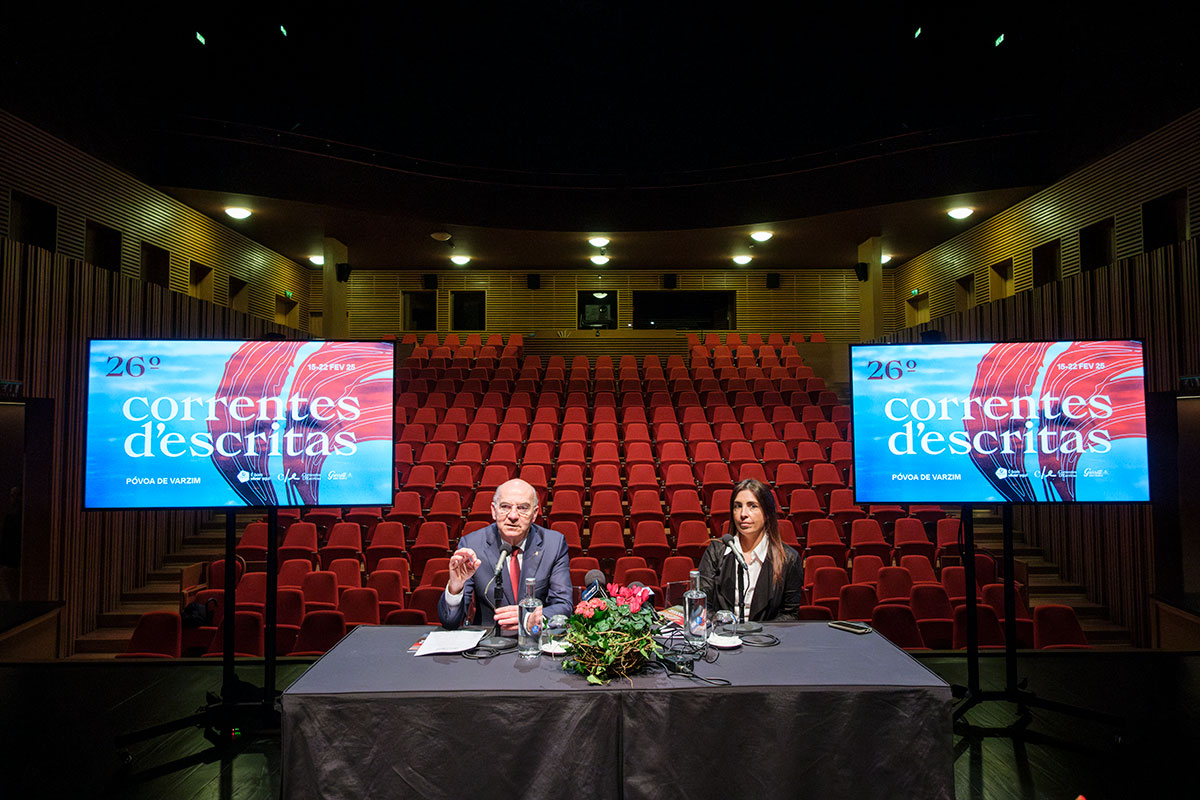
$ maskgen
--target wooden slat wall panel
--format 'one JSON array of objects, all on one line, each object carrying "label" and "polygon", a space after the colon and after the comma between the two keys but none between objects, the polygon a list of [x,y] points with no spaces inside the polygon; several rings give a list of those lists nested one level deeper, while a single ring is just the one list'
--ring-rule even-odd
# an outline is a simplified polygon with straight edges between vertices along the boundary
[{"label": "wooden slat wall panel", "polygon": [[[951,341],[1055,340],[1073,338],[1138,338],[1145,342],[1147,392],[1175,392],[1180,387],[1180,375],[1200,375],[1200,240],[1194,238],[1044,287],[895,332],[895,341],[916,342],[924,329],[939,329]],[[1050,558],[1062,565],[1066,578],[1086,585],[1090,599],[1110,607],[1114,620],[1130,628],[1137,644],[1149,646],[1150,599],[1154,592],[1152,519],[1149,506],[1031,506],[1019,508],[1017,518],[1030,542],[1045,547]]]},{"label": "wooden slat wall panel", "polygon": [[[618,324],[623,331],[632,323],[632,291],[663,289],[661,276],[658,272],[608,270],[593,272],[565,271],[536,271],[541,277],[541,290],[527,289],[526,272],[438,271],[438,332],[450,332],[450,294],[461,289],[487,291],[487,332],[500,334],[537,332],[537,337],[555,336],[559,330],[578,336],[576,321],[577,291],[603,289],[619,293]],[[678,272],[678,290],[737,290],[737,331],[742,332],[824,332],[830,341],[855,341],[859,338],[858,283],[852,270],[846,269],[781,271],[781,288],[772,290],[766,288],[766,272],[738,270],[699,270]],[[402,331],[402,292],[422,290],[421,273],[383,270],[355,270],[351,276],[347,303],[352,337],[370,339]]]},{"label": "wooden slat wall panel", "polygon": [[81,512],[88,337],[208,338],[254,338],[272,331],[295,337],[299,332],[241,313],[0,237],[0,378],[24,381],[24,396],[53,399],[51,515],[40,535],[48,536],[51,570],[46,596],[67,603],[60,620],[60,655],[70,655],[75,638],[95,627],[98,614],[115,606],[122,593],[144,583],[147,571],[161,562],[164,555],[198,524],[199,512]]},{"label": "wooden slat wall panel", "polygon": [[213,303],[228,305],[228,276],[234,276],[250,284],[249,312],[255,316],[274,321],[276,296],[290,290],[300,307],[300,328],[307,330],[311,270],[253,241],[129,175],[0,110],[0,235],[9,236],[9,205],[13,189],[55,205],[58,210],[57,252],[69,258],[84,259],[86,220],[93,220],[122,233],[122,273],[135,279],[141,276],[141,242],[145,241],[170,252],[170,289],[185,294],[189,293],[190,265],[193,260],[213,269]]},{"label": "wooden slat wall panel", "polygon": [[933,249],[897,266],[894,271],[892,330],[900,329],[904,320],[903,306],[913,288],[930,291],[930,318],[954,312],[955,280],[968,272],[974,274],[979,297],[986,300],[990,266],[1013,258],[1014,294],[1033,288],[1031,248],[1061,238],[1062,277],[1067,278],[1079,273],[1079,230],[1096,222],[1114,216],[1114,259],[1122,260],[1142,253],[1141,204],[1184,186],[1189,192],[1190,236],[1195,236],[1200,226],[1200,109],[1132,144],[1080,170]]}]

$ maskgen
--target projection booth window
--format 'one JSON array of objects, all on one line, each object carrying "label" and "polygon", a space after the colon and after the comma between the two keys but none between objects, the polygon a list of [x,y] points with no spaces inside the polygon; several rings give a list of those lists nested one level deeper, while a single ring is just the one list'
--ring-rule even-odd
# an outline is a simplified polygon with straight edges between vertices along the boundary
[{"label": "projection booth window", "polygon": [[481,331],[486,330],[486,292],[478,290],[451,292],[451,329],[458,331]]},{"label": "projection booth window", "polygon": [[618,303],[617,292],[613,290],[601,289],[595,289],[584,291],[579,291],[577,305],[578,329],[615,329],[617,325]]},{"label": "projection booth window", "polygon": [[697,330],[704,329],[731,330],[736,328],[736,292],[723,290],[685,291],[679,290],[641,290],[632,292],[633,329],[670,329]]},{"label": "projection booth window", "polygon": [[402,296],[402,317],[403,329],[407,331],[431,331],[436,330],[437,308],[437,291],[403,291]]}]

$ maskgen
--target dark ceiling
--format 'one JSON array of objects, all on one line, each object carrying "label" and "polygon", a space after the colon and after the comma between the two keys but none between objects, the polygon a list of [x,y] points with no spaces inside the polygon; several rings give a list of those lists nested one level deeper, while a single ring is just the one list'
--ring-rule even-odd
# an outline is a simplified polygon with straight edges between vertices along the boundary
[{"label": "dark ceiling", "polygon": [[[289,256],[300,259],[326,234],[343,240],[358,266],[432,268],[443,256],[426,234],[444,228],[469,241],[479,266],[575,266],[587,251],[578,233],[614,233],[614,265],[681,269],[721,262],[752,224],[798,232],[774,242],[775,266],[849,266],[857,242],[875,232],[902,258],[914,255],[1032,191],[1200,105],[1195,32],[1180,4],[1123,16],[1021,3],[968,11],[945,4],[790,4],[607,3],[578,1],[550,3],[441,2],[367,11],[355,5],[215,4],[183,12],[150,5],[142,14],[110,4],[67,13],[51,6],[0,11],[0,105],[213,215],[232,194],[254,203],[257,217],[233,225]],[[943,211],[953,198],[974,198],[982,212],[965,223],[947,223]]]}]

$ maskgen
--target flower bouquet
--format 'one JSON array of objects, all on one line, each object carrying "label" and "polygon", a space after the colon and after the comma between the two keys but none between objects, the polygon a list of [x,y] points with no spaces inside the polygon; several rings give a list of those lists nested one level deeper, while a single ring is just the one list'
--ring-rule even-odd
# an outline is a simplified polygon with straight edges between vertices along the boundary
[{"label": "flower bouquet", "polygon": [[649,658],[660,651],[653,637],[653,623],[649,589],[645,587],[636,589],[608,584],[609,598],[599,597],[579,602],[569,620],[567,637],[571,654],[564,662],[564,669],[578,671],[592,684],[603,684],[615,677],[627,678],[643,666]]}]

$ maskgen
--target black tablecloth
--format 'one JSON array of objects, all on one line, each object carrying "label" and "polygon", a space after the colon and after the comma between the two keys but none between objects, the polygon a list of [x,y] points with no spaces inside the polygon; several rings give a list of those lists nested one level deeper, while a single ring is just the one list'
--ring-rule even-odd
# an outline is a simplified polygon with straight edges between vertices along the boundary
[{"label": "black tablecloth", "polygon": [[728,679],[732,686],[711,686],[654,672],[596,688],[548,657],[525,661],[510,653],[489,661],[470,661],[457,656],[414,657],[407,650],[426,628],[358,627],[283,694],[284,797],[573,798],[883,797],[949,798],[953,796],[951,697],[948,684],[877,634],[857,635],[834,630],[820,622],[768,625],[781,640],[780,646],[723,651],[715,664],[697,664],[697,674]]}]

